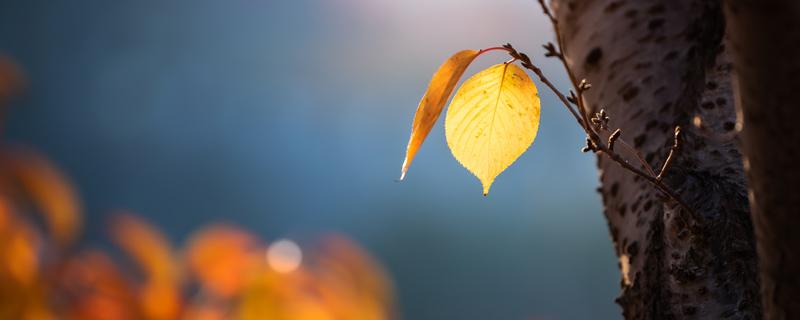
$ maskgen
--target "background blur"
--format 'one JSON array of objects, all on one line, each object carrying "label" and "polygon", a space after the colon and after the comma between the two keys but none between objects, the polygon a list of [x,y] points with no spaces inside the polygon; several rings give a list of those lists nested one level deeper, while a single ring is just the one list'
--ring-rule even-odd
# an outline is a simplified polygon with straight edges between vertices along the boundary
[{"label": "background blur", "polygon": [[[594,157],[579,152],[584,139],[568,113],[541,87],[542,122],[533,147],[497,179],[488,198],[481,196],[481,184],[451,157],[439,122],[418,154],[405,183],[396,183],[416,107],[434,70],[452,53],[467,48],[477,49],[510,42],[533,57],[542,57],[541,44],[551,39],[550,29],[534,0],[273,0],[74,1],[8,0],[0,2],[0,52],[13,58],[27,74],[28,92],[13,102],[4,133],[7,140],[37,147],[72,178],[86,207],[85,244],[105,246],[107,214],[123,208],[141,214],[167,232],[171,240],[181,243],[192,230],[216,220],[245,226],[268,240],[286,237],[302,242],[329,231],[344,233],[357,241],[385,265],[395,284],[403,319],[611,319],[620,317],[615,303],[620,279],[598,196]],[[563,71],[552,60],[534,59],[562,88],[567,86]],[[508,59],[501,53],[483,55],[466,74]]]}]

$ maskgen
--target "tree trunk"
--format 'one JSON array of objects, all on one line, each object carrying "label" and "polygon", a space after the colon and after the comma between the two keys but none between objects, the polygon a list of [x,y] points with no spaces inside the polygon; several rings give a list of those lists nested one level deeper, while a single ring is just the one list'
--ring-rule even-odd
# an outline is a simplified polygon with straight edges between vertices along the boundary
[{"label": "tree trunk", "polygon": [[698,216],[692,216],[664,197],[650,185],[601,155],[598,160],[605,213],[620,262],[622,294],[617,300],[626,319],[755,319],[761,317],[756,253],[741,155],[736,134],[736,119],[731,82],[731,65],[723,39],[725,25],[721,5],[715,1],[669,0],[560,0],[553,3],[565,43],[565,53],[578,78],[585,78],[594,86],[587,92],[586,101],[592,112],[605,108],[611,118],[610,127],[621,128],[623,138],[632,143],[654,168],[660,168],[671,146],[674,126],[681,125],[684,135],[683,144],[664,181],[698,212]]},{"label": "tree trunk", "polygon": [[731,50],[737,82],[736,99],[742,118],[742,141],[750,192],[750,197],[760,260],[762,288],[762,297],[766,319],[800,319],[800,235],[800,195],[797,190],[800,185],[800,108],[797,104],[798,87],[796,83],[800,77],[800,3],[796,0],[760,0],[754,1],[726,0],[725,11]]}]

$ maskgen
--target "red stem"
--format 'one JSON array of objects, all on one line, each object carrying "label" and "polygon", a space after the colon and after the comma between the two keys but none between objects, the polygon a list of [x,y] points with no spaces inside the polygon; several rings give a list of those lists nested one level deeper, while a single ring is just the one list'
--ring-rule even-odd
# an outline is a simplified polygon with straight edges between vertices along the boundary
[{"label": "red stem", "polygon": [[484,53],[497,50],[501,50],[510,51],[508,48],[502,47],[489,47],[491,48],[487,48],[479,50],[478,55],[480,55]]}]

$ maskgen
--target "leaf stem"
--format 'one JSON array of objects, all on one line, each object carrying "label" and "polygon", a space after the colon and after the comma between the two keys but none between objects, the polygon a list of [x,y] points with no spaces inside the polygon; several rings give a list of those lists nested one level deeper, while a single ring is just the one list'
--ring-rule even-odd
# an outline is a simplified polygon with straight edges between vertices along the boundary
[{"label": "leaf stem", "polygon": [[492,47],[479,50],[478,55],[481,55],[487,52],[498,50],[503,50],[508,51],[508,49],[504,47],[500,46],[496,46],[498,47]]}]

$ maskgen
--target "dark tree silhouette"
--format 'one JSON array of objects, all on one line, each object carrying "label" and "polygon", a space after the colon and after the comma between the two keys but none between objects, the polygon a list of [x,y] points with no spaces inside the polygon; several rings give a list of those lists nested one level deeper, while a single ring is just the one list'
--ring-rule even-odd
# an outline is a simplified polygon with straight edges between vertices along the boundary
[{"label": "dark tree silhouette", "polygon": [[800,218],[800,195],[798,187],[800,183],[800,108],[797,102],[797,82],[800,77],[800,2],[791,0],[728,0],[724,2],[730,51],[735,68],[736,87],[734,91],[743,123],[741,137],[747,175],[761,271],[762,297],[766,319],[800,319]]},{"label": "dark tree silhouette", "polygon": [[[666,160],[673,141],[673,129],[677,124],[683,128],[682,145],[663,181],[694,209],[695,214],[683,209],[673,200],[666,198],[645,181],[600,154],[598,161],[605,213],[620,262],[622,294],[617,300],[627,319],[671,319],[675,318],[730,319],[753,319],[762,317],[755,238],[751,220],[739,138],[732,80],[733,66],[725,37],[725,19],[722,2],[687,0],[560,0],[553,3],[564,47],[563,51],[572,70],[578,78],[586,78],[594,87],[584,95],[589,112],[608,111],[611,127],[620,128],[624,139],[631,141],[652,168],[660,168]],[[627,154],[633,164],[635,155]]]}]

